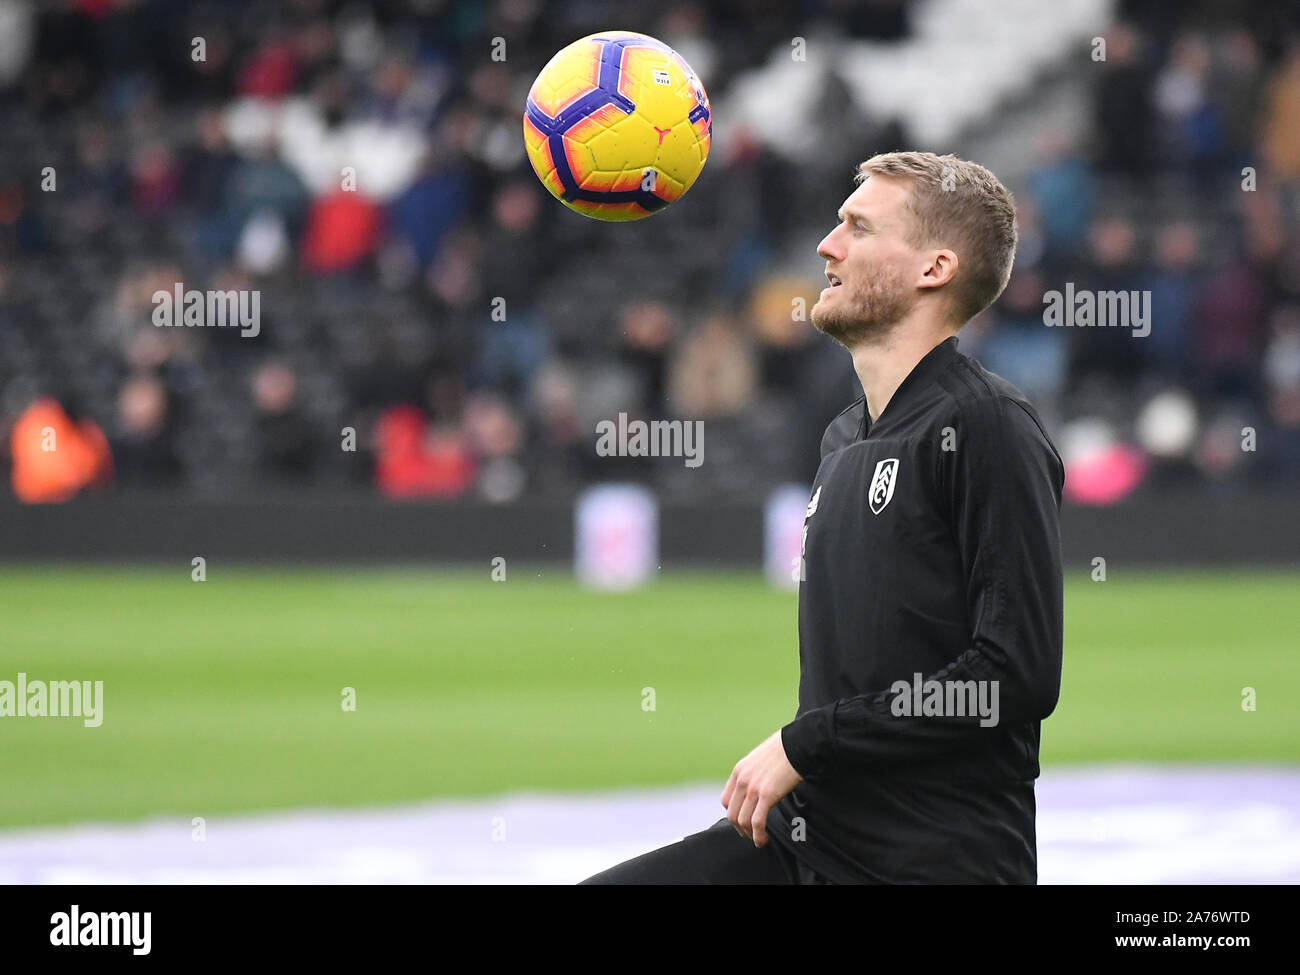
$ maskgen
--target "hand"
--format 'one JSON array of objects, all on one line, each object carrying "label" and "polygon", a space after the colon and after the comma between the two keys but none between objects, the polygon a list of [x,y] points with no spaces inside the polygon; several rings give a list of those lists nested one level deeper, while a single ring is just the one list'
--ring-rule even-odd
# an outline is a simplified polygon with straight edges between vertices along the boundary
[{"label": "hand", "polygon": [[762,847],[767,843],[766,820],[771,808],[803,780],[787,759],[779,729],[735,765],[721,797],[722,805],[728,809],[727,817],[743,837],[753,840],[756,847]]}]

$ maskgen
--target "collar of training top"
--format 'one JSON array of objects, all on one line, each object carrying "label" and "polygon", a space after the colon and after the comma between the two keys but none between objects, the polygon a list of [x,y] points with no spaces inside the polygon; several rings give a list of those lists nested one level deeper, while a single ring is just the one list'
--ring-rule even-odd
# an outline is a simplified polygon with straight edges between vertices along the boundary
[{"label": "collar of training top", "polygon": [[[957,354],[957,336],[953,335],[938,344],[920,360],[899,386],[876,421],[877,426],[886,416],[895,416],[912,397],[925,388],[931,378],[939,373]],[[872,424],[864,395],[860,400],[862,416],[857,439],[864,439]]]}]

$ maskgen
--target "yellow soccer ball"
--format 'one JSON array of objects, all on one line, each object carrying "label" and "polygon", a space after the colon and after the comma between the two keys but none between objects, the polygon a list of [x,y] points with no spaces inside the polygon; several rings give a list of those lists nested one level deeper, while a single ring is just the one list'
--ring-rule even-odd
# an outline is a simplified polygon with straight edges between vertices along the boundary
[{"label": "yellow soccer ball", "polygon": [[531,165],[545,187],[567,206],[587,216],[608,221],[629,221],[649,216],[680,198],[696,180],[708,157],[712,125],[710,106],[704,88],[686,61],[663,42],[643,34],[627,31],[605,31],[577,40],[553,56],[531,86],[523,119],[524,138]]}]

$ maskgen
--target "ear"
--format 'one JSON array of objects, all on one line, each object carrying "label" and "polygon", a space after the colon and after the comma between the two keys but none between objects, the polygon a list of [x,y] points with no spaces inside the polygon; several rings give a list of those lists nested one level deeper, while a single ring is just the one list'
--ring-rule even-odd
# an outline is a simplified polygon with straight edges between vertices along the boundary
[{"label": "ear", "polygon": [[925,288],[935,288],[947,284],[955,277],[959,264],[957,256],[953,251],[946,249],[941,249],[931,254],[928,263],[924,266],[918,286]]}]

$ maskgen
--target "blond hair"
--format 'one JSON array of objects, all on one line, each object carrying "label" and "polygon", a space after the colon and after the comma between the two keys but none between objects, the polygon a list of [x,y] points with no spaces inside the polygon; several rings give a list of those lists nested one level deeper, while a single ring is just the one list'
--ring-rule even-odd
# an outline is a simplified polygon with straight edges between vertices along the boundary
[{"label": "blond hair", "polygon": [[960,325],[989,306],[1001,295],[1010,277],[1017,241],[1014,197],[988,169],[950,154],[941,156],[929,152],[909,151],[879,154],[859,164],[856,180],[859,184],[875,174],[907,181],[912,189],[907,206],[913,218],[908,243],[915,248],[938,246],[949,247],[958,254],[959,266],[952,288],[953,307]]}]

